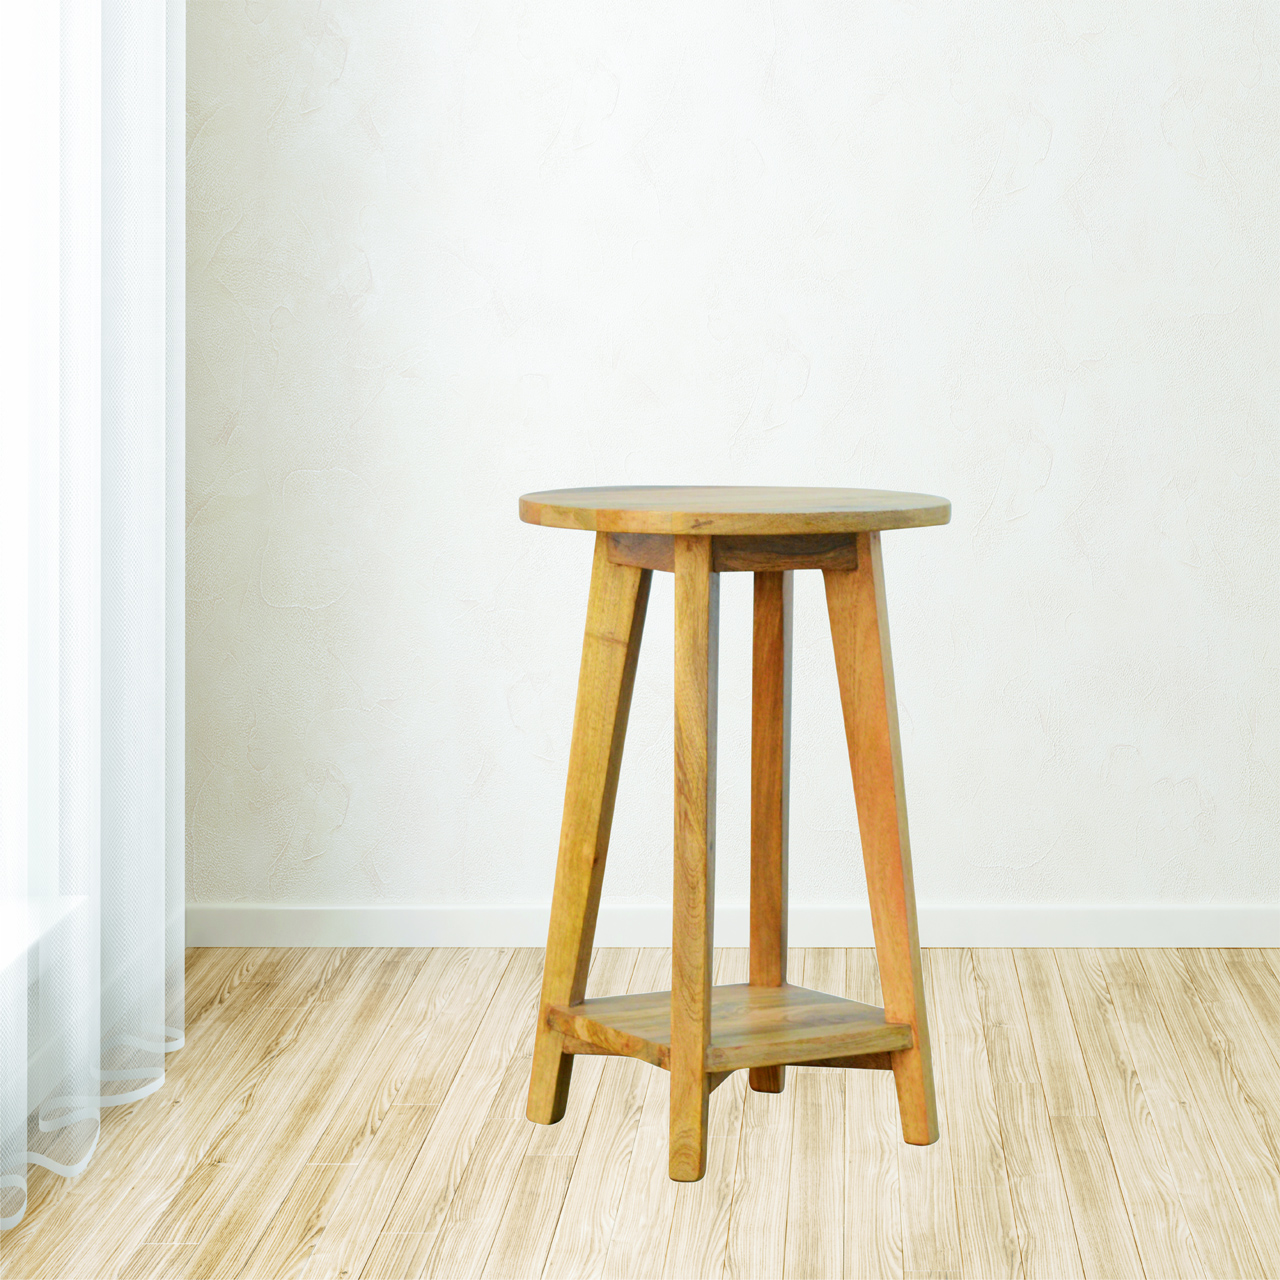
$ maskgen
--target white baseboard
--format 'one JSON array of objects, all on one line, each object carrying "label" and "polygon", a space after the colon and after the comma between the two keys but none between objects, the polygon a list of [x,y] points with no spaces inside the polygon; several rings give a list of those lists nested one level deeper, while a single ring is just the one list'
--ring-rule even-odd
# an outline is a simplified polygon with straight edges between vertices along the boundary
[{"label": "white baseboard", "polygon": [[[1247,905],[1125,906],[919,906],[921,945],[945,947],[1280,947],[1280,907]],[[474,906],[410,905],[300,906],[267,903],[188,904],[185,914],[188,946],[544,946],[547,932],[548,906]],[[788,939],[793,946],[871,946],[872,938],[868,908],[855,905],[809,906],[791,906]],[[671,910],[661,906],[602,905],[595,940],[601,946],[668,946],[671,938]],[[717,909],[714,936],[717,946],[746,946],[748,941],[748,908],[727,904]]]}]

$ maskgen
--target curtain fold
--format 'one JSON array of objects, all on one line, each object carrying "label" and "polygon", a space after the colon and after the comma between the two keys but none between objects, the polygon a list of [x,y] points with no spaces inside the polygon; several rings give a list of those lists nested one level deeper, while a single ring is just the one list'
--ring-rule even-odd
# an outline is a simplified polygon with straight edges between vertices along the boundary
[{"label": "curtain fold", "polygon": [[0,774],[0,1169],[0,1227],[14,1227],[25,1213],[30,1165],[72,1177],[86,1169],[97,1145],[101,1108],[142,1100],[164,1083],[165,1058],[183,1039],[183,285],[183,25],[181,5],[163,0],[75,0],[32,6],[4,0],[0,76],[3,170],[29,199],[6,198],[5,251],[24,255],[5,267],[0,298],[6,329],[5,383],[21,384],[2,423],[10,466],[0,498],[4,616],[0,674]]}]

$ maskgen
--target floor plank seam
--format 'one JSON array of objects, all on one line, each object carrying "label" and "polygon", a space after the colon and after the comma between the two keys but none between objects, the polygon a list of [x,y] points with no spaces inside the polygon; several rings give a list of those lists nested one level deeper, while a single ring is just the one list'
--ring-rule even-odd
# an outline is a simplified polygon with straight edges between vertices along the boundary
[{"label": "floor plank seam", "polygon": [[[1203,1100],[1192,1086],[1192,1082],[1183,1066],[1182,1073],[1187,1080],[1187,1107],[1195,1106],[1204,1124],[1224,1172],[1230,1174],[1232,1162],[1222,1148],[1219,1136],[1220,1126],[1214,1124],[1211,1116],[1206,1113]],[[1267,1251],[1260,1244],[1250,1207],[1242,1197],[1242,1190],[1236,1177],[1227,1176],[1227,1180],[1259,1258],[1265,1258]],[[1170,1041],[1177,1044],[1177,1038],[1173,1034],[1166,1011],[1156,999],[1153,1004]],[[1135,961],[1145,977],[1147,988],[1152,989],[1155,985],[1141,950],[1135,950]],[[1189,999],[1200,1003],[1200,998],[1193,986]],[[1218,1054],[1213,1052],[1221,1072],[1225,1067]],[[1279,1172],[1273,1164],[1272,1178]],[[1225,1070],[1231,1072],[1230,1064],[1226,1063]],[[1235,1087],[1239,1093],[1239,1081]]]},{"label": "floor plank seam", "polygon": [[[1139,1232],[1135,1223],[1129,1196],[1125,1194],[1125,1184],[1121,1177],[1107,1129],[1103,1120],[1104,1109],[1098,1101],[1096,1088],[1086,1063],[1086,1075],[1099,1123],[1099,1128],[1103,1133],[1109,1164],[1124,1206],[1135,1251],[1146,1277],[1146,1266],[1139,1243]],[[1063,987],[1065,1000],[1065,985],[1056,952],[1051,950],[1052,963],[1059,982]],[[1072,1016],[1071,1025],[1077,1048],[1084,1061],[1084,1051]],[[1070,1015],[1069,1001],[1067,1007]]]},{"label": "floor plank seam", "polygon": [[[582,1059],[566,1131],[536,1129],[517,1116],[517,1083],[527,1073],[537,954],[530,949],[436,950],[299,948],[189,951],[187,1048],[171,1060],[160,1112],[149,1102],[106,1113],[96,1161],[75,1181],[33,1170],[27,1221],[0,1238],[3,1274],[16,1280],[77,1276],[283,1280],[563,1277],[796,1280],[818,1269],[855,1278],[956,1277],[1110,1275],[1098,1261],[1132,1259],[1116,1275],[1276,1277],[1280,1247],[1269,1224],[1280,1197],[1280,1035],[1268,1022],[1280,1008],[1280,949],[993,950],[974,948],[927,952],[926,984],[944,1101],[942,1149],[907,1147],[887,1126],[892,1082],[883,1072],[841,1072],[832,1091],[822,1068],[791,1068],[784,1096],[757,1095],[736,1075],[713,1097],[708,1177],[696,1185],[665,1181],[666,1072],[621,1058]],[[869,951],[793,949],[793,978],[856,999],[875,967]],[[665,951],[634,950],[626,990],[642,964],[656,974]],[[741,949],[717,949],[717,982],[746,959]],[[602,992],[616,989],[625,958],[615,952]],[[469,1063],[482,1067],[483,1111],[480,1086],[462,1088]],[[856,1105],[852,1087],[877,1089],[875,1107]],[[458,1143],[460,1167],[438,1168]],[[444,1055],[432,1029],[454,1038]],[[169,1127],[154,1141],[156,1115]]]},{"label": "floor plank seam", "polygon": [[[1080,1240],[1080,1228],[1077,1222],[1077,1214],[1067,1193],[1067,1173],[1063,1166],[1062,1155],[1055,1137],[1053,1143],[1053,1148],[1057,1164],[1058,1179],[1062,1187],[1072,1228],[1077,1254],[1082,1266],[1085,1253]],[[1016,954],[1013,949],[1009,949],[1018,988],[1017,997],[1022,1010],[1023,1021],[1030,1037],[1031,1018],[1022,984],[1022,978],[1016,963]],[[1039,1089],[1050,1123],[1050,1132],[1052,1137],[1052,1117],[1049,1113],[1049,1101],[1044,1085],[1042,1071],[1033,1046],[1032,1055],[1039,1074]]]}]

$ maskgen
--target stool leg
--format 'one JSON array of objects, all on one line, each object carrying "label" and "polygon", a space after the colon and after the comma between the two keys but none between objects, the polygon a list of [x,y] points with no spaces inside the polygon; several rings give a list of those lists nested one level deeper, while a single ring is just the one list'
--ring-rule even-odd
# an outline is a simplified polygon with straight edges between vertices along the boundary
[{"label": "stool leg", "polygon": [[938,1140],[938,1129],[908,837],[898,722],[890,651],[879,531],[858,534],[855,571],[823,571],[851,764],[886,1020],[912,1024],[914,1047],[891,1054],[905,1142],[923,1146]]},{"label": "stool leg", "polygon": [[528,1119],[542,1124],[556,1123],[565,1113],[573,1056],[562,1052],[563,1036],[549,1027],[546,1012],[550,1004],[577,1004],[584,998],[625,734],[652,571],[616,565],[608,560],[606,534],[597,534],[567,780],[558,859],[527,1108]]},{"label": "stool leg", "polygon": [[676,1181],[697,1181],[705,1173],[709,1085],[705,1059],[711,1038],[712,917],[714,889],[716,711],[719,579],[711,570],[711,538],[677,535],[674,540],[675,594],[675,811],[671,1026],[669,1174]]},{"label": "stool leg", "polygon": [[[778,987],[786,982],[787,948],[787,883],[792,621],[792,572],[755,572],[752,687],[750,949],[750,983],[754,986]],[[781,1093],[785,1082],[785,1066],[779,1065],[749,1069],[749,1087],[758,1092]]]}]

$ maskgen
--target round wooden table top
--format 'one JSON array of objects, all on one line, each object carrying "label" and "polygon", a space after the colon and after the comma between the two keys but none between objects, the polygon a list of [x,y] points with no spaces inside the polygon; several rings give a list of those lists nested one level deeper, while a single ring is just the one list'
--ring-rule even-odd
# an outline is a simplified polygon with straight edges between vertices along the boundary
[{"label": "round wooden table top", "polygon": [[698,535],[763,535],[843,533],[944,524],[950,520],[950,501],[925,494],[877,490],[806,487],[688,486],[622,486],[542,491],[520,497],[520,517],[524,522],[547,526],[609,532]]}]

